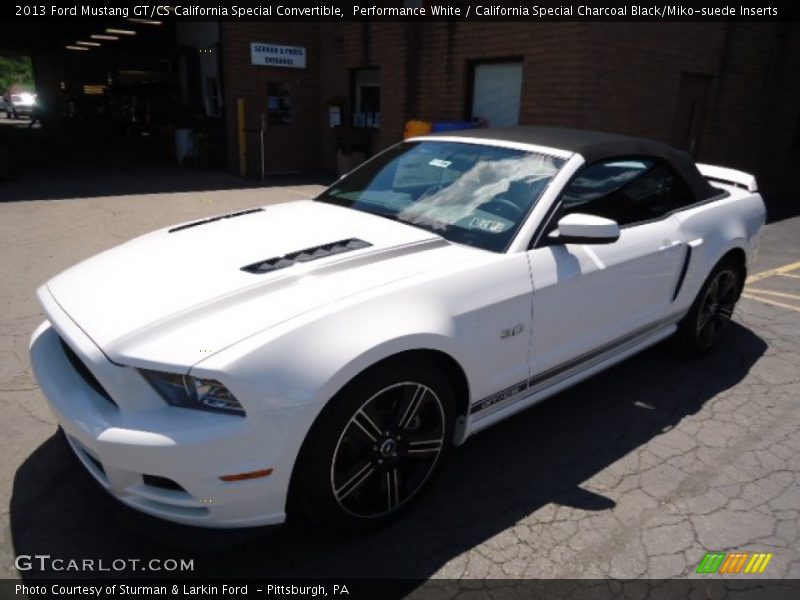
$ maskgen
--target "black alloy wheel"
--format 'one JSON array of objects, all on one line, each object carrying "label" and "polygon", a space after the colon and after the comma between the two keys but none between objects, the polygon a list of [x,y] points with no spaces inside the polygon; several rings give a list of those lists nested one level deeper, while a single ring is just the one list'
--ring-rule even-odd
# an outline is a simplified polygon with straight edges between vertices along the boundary
[{"label": "black alloy wheel", "polygon": [[735,307],[741,293],[743,284],[742,272],[732,260],[724,260],[715,267],[702,286],[689,311],[679,324],[675,339],[678,349],[690,356],[702,355],[713,349],[720,341],[732,318]]},{"label": "black alloy wheel", "polygon": [[696,323],[697,331],[697,338],[701,347],[709,349],[716,345],[731,320],[739,292],[738,276],[731,268],[718,271],[705,292]]},{"label": "black alloy wheel", "polygon": [[287,507],[289,518],[339,532],[357,532],[377,527],[399,515],[421,496],[451,448],[455,418],[455,401],[450,381],[435,365],[417,356],[383,362],[358,376],[329,401],[315,421],[302,446],[293,471]]},{"label": "black alloy wheel", "polygon": [[445,414],[441,400],[431,388],[419,382],[407,381],[393,384],[379,391],[367,400],[354,414],[341,433],[331,461],[331,489],[335,499],[343,510],[358,518],[378,517],[391,513],[413,497],[422,487],[434,469],[444,446]]}]

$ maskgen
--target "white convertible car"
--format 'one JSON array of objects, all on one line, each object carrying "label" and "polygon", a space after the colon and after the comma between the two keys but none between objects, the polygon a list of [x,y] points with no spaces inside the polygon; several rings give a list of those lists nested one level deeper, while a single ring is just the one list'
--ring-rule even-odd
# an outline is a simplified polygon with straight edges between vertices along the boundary
[{"label": "white convertible car", "polygon": [[198,526],[233,527],[275,524],[298,515],[337,530],[358,530],[391,519],[420,495],[447,451],[473,434],[670,336],[688,353],[704,353],[717,344],[733,312],[766,217],[754,178],[740,171],[694,163],[688,155],[660,143],[609,134],[560,129],[519,127],[413,138],[388,149],[333,184],[314,201],[296,201],[218,216],[150,233],[94,257],[49,280],[37,293],[48,319],[32,334],[31,353],[36,376],[77,458],[105,489],[127,505],[165,519]]}]

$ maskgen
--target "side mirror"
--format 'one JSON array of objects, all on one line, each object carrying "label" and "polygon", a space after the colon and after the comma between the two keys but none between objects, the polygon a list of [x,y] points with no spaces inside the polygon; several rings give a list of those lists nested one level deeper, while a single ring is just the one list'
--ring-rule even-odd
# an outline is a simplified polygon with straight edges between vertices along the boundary
[{"label": "side mirror", "polygon": [[557,244],[605,244],[612,243],[618,240],[620,236],[619,226],[615,221],[597,216],[579,213],[572,213],[558,220],[557,229],[548,235],[549,242]]}]

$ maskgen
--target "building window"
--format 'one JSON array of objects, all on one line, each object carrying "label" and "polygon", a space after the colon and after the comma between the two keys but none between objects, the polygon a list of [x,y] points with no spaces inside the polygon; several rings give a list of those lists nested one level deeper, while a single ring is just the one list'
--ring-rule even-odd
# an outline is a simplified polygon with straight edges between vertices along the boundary
[{"label": "building window", "polygon": [[272,82],[267,84],[267,105],[268,125],[285,125],[291,123],[291,102],[290,85],[287,83]]},{"label": "building window", "polygon": [[369,69],[359,69],[354,72],[354,96],[353,127],[360,128],[380,128],[380,121],[381,107],[380,103],[381,89],[379,67]]}]

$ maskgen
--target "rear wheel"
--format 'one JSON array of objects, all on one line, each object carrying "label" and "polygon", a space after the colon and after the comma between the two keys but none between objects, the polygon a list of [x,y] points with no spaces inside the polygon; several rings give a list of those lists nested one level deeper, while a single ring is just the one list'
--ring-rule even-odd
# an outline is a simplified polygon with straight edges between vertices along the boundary
[{"label": "rear wheel", "polygon": [[732,260],[725,260],[717,265],[707,279],[697,296],[689,312],[680,322],[676,336],[676,341],[680,350],[690,355],[699,355],[707,353],[718,344],[730,322],[743,285],[742,275]]},{"label": "rear wheel", "polygon": [[295,469],[289,508],[292,518],[299,513],[324,527],[340,531],[356,531],[378,526],[398,515],[419,496],[427,485],[449,447],[453,423],[453,399],[451,387],[445,377],[424,363],[412,361],[383,366],[360,377],[334,398],[315,424],[303,447]]}]

